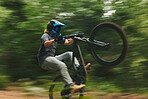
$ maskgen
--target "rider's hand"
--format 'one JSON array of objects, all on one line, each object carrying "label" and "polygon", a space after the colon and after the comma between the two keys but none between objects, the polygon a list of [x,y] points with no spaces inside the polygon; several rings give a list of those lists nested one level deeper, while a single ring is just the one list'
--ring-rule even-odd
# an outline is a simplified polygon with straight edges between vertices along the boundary
[{"label": "rider's hand", "polygon": [[63,38],[64,37],[60,36],[56,38],[55,37],[54,41],[59,42],[63,40]]},{"label": "rider's hand", "polygon": [[66,39],[64,44],[66,45],[70,45],[73,44],[74,40],[72,39]]}]

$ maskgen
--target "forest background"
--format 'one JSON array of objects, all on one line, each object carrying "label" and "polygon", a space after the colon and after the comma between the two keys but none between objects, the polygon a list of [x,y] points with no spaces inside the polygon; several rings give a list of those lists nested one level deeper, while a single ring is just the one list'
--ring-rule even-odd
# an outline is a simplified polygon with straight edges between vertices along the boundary
[{"label": "forest background", "polygon": [[[1,0],[0,3],[0,67],[0,89],[13,85],[21,85],[23,81],[35,81],[32,83],[40,82],[46,88],[54,77],[55,71],[45,71],[40,68],[38,64],[36,56],[38,52],[40,45],[40,38],[49,20],[56,19],[66,24],[68,27],[63,28],[61,32],[63,35],[82,32],[87,36],[89,36],[93,28],[98,24],[102,22],[114,22],[118,24],[125,30],[127,34],[129,47],[127,55],[124,61],[119,65],[111,69],[105,68],[101,66],[95,61],[87,49],[87,44],[81,44],[82,51],[86,62],[92,62],[92,69],[88,77],[87,83],[89,88],[95,88],[100,91],[111,92],[128,92],[145,94],[148,93],[148,32],[148,1],[146,0]],[[56,54],[59,54],[72,49],[72,46],[67,46],[59,45]]]}]

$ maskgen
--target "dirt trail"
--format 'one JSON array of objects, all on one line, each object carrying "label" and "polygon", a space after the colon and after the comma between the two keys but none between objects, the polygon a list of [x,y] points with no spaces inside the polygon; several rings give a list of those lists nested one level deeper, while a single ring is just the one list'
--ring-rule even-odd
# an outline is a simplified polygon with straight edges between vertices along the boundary
[{"label": "dirt trail", "polygon": [[48,99],[48,97],[42,96],[34,96],[34,94],[30,93],[21,92],[17,91],[0,91],[0,99]]},{"label": "dirt trail", "polygon": [[[0,90],[0,99],[48,99],[48,94],[46,94],[44,93],[45,94],[30,92],[25,92],[21,91],[21,88],[17,87],[12,87],[4,90]],[[85,97],[84,99],[148,99],[148,97],[144,97],[132,94],[115,93],[109,94],[105,95],[107,94],[102,94],[98,92],[86,92],[84,93]],[[60,94],[59,96],[59,92],[55,93],[54,92],[55,99],[61,99]],[[76,97],[77,96],[70,98],[72,99],[79,99]],[[45,92],[47,93],[47,91]]]}]

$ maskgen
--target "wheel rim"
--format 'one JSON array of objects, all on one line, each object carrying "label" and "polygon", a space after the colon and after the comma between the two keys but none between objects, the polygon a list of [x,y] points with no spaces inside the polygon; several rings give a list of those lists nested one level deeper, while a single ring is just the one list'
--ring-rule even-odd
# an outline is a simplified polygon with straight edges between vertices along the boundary
[{"label": "wheel rim", "polygon": [[93,50],[93,53],[92,53],[95,58],[101,62],[112,63],[118,60],[120,60],[120,57],[123,57],[125,49],[125,44],[124,40],[123,33],[120,33],[123,31],[120,31],[120,29],[113,25],[107,24],[105,25],[103,25],[98,28],[95,29],[92,34],[93,34],[91,38],[92,41],[97,40],[108,43],[110,43],[110,48],[100,47],[93,45],[91,45],[91,49]]}]

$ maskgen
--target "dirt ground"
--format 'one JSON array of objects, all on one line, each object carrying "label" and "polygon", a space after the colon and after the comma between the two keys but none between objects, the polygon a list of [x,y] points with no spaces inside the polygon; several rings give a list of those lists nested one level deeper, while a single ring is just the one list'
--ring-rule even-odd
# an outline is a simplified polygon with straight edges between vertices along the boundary
[{"label": "dirt ground", "polygon": [[[39,93],[31,92],[26,92],[22,91],[20,87],[10,87],[4,90],[0,90],[0,99],[48,99],[48,94],[46,94],[44,93],[45,94],[38,92]],[[90,91],[92,92],[85,92],[84,95],[84,99],[148,99],[148,97],[135,95],[135,94],[115,93],[108,94],[106,95],[107,94],[102,94],[98,92],[94,92]],[[59,92],[55,92],[57,93],[54,93],[54,97],[55,95],[54,99],[61,99],[60,94],[59,96]],[[71,97],[71,99],[78,99],[78,95],[74,95],[76,96]],[[47,93],[47,91],[45,92]]]}]

